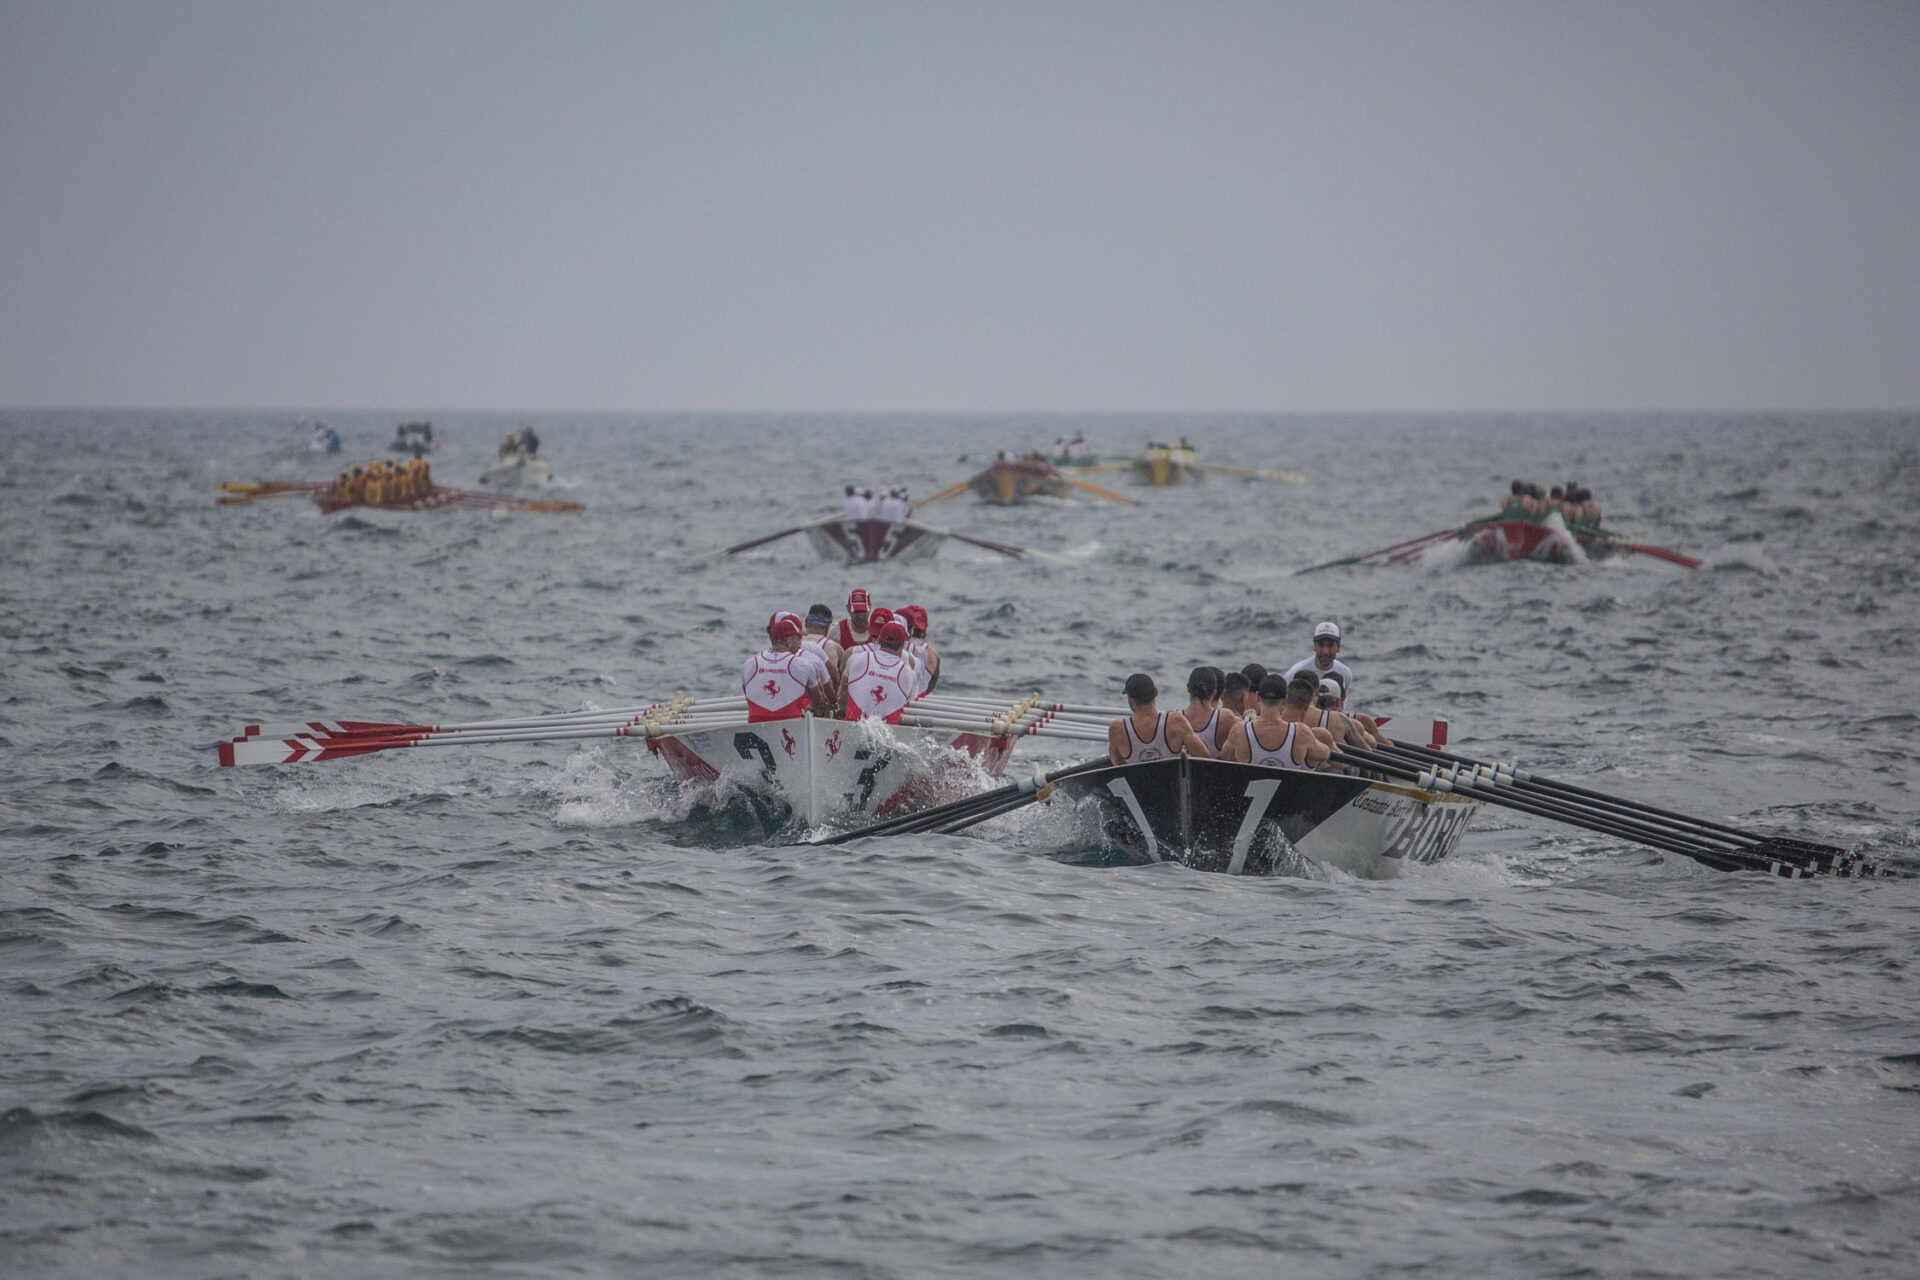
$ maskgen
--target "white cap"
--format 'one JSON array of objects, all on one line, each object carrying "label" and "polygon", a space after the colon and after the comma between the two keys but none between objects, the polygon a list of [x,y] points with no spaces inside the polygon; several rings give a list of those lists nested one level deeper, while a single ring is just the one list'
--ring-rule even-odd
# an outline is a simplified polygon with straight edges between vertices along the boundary
[{"label": "white cap", "polygon": [[1336,699],[1344,698],[1344,688],[1336,678],[1328,677],[1321,680],[1318,689],[1319,695],[1332,697]]},{"label": "white cap", "polygon": [[1331,621],[1325,621],[1318,624],[1313,631],[1313,638],[1317,640],[1324,638],[1330,638],[1338,642],[1340,638],[1340,630],[1337,624]]}]

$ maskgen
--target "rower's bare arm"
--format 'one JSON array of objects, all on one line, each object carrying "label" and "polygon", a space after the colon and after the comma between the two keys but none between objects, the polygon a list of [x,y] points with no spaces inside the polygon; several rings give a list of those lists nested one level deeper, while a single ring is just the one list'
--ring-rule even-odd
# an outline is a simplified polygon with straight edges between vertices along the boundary
[{"label": "rower's bare arm", "polygon": [[1315,734],[1310,734],[1305,742],[1304,765],[1308,768],[1316,768],[1326,763],[1331,755],[1331,750],[1321,737],[1323,730]]},{"label": "rower's bare arm", "polygon": [[1115,720],[1110,723],[1108,733],[1109,755],[1110,764],[1117,765],[1123,764],[1127,757],[1123,720]]},{"label": "rower's bare arm", "polygon": [[1233,718],[1229,723],[1225,739],[1222,744],[1220,756],[1222,760],[1244,763],[1250,762],[1250,750],[1245,723],[1237,718]]},{"label": "rower's bare arm", "polygon": [[1183,751],[1200,758],[1211,758],[1211,754],[1193,729],[1190,722],[1183,712],[1169,712],[1167,723],[1168,745],[1177,751]]}]

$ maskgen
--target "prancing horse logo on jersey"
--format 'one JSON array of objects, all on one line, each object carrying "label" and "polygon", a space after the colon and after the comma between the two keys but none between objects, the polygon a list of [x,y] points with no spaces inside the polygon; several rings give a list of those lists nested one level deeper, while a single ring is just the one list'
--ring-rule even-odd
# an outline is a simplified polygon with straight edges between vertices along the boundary
[{"label": "prancing horse logo on jersey", "polygon": [[877,684],[871,689],[871,696],[874,702],[878,703],[884,698],[886,691],[885,685]]},{"label": "prancing horse logo on jersey", "polygon": [[776,695],[780,692],[780,687],[777,681],[773,679],[769,679],[763,686],[770,695]]}]

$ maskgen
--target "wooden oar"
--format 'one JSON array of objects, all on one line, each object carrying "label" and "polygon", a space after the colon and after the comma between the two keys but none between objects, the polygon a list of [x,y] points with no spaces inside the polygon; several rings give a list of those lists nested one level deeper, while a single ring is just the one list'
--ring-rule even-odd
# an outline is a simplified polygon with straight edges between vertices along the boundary
[{"label": "wooden oar", "polygon": [[1704,567],[1704,561],[1667,549],[1651,545],[1626,542],[1615,543],[1622,550],[1648,555],[1675,563],[1687,568],[1697,570]]},{"label": "wooden oar", "polygon": [[972,536],[942,530],[937,532],[962,542],[981,547],[1015,559],[1030,559],[1057,564],[1071,563],[1066,557],[1055,554],[993,541]]},{"label": "wooden oar", "polygon": [[216,498],[216,505],[237,505],[268,497],[297,493],[315,493],[332,488],[333,481],[307,483],[278,481],[255,483],[222,481],[216,483],[216,488],[222,491],[224,496]]},{"label": "wooden oar", "polygon": [[739,553],[803,532],[824,522],[823,520],[814,520],[800,526],[793,527],[726,547],[699,557],[701,561]]},{"label": "wooden oar", "polygon": [[1407,541],[1360,554],[1331,561],[1296,571],[1294,577],[1328,568],[1355,564],[1375,557],[1422,547],[1452,538],[1481,525],[1497,522],[1498,517],[1489,517],[1475,520],[1454,528],[1438,530]]},{"label": "wooden oar", "polygon": [[916,509],[942,501],[967,491],[971,485],[971,480],[964,480],[945,487],[928,496],[914,500],[914,505]]},{"label": "wooden oar", "polygon": [[1644,554],[1675,563],[1687,568],[1697,570],[1704,567],[1705,561],[1665,548],[1627,541],[1623,535],[1595,526],[1589,526],[1584,529],[1571,530],[1575,537],[1586,536],[1614,549]]},{"label": "wooden oar", "polygon": [[826,845],[837,845],[868,836],[902,834],[960,820],[977,811],[985,812],[1018,797],[1023,804],[1046,797],[1054,782],[1070,775],[1105,767],[1111,762],[1103,756],[1097,759],[1067,766],[1014,783],[931,808],[885,820],[856,830],[822,838],[812,843]]},{"label": "wooden oar", "polygon": [[1087,492],[1111,501],[1124,504],[1135,504],[1138,500],[1132,497],[1090,482],[1069,477],[1067,481],[1070,487]]}]

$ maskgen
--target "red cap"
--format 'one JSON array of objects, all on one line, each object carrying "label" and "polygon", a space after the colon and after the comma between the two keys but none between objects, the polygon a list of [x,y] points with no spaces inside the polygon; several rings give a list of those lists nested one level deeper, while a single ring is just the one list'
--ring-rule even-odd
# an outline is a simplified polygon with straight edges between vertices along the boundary
[{"label": "red cap", "polygon": [[871,611],[868,627],[869,631],[877,635],[884,626],[893,620],[896,615],[892,610],[882,607]]},{"label": "red cap", "polygon": [[793,619],[796,623],[800,622],[798,616],[790,611],[781,610],[771,614],[767,626],[770,633],[776,624],[782,619]]},{"label": "red cap", "polygon": [[885,645],[904,645],[908,637],[906,627],[897,621],[889,621],[879,631],[879,641]]},{"label": "red cap", "polygon": [[900,616],[904,617],[914,628],[925,629],[928,624],[928,614],[926,609],[917,605],[910,605],[900,610]]},{"label": "red cap", "polygon": [[855,588],[850,593],[847,603],[848,613],[870,611],[871,607],[871,600],[868,591],[863,588]]},{"label": "red cap", "polygon": [[798,637],[802,634],[801,625],[790,616],[782,616],[775,619],[769,627],[769,634],[771,639],[777,642],[786,638]]}]

